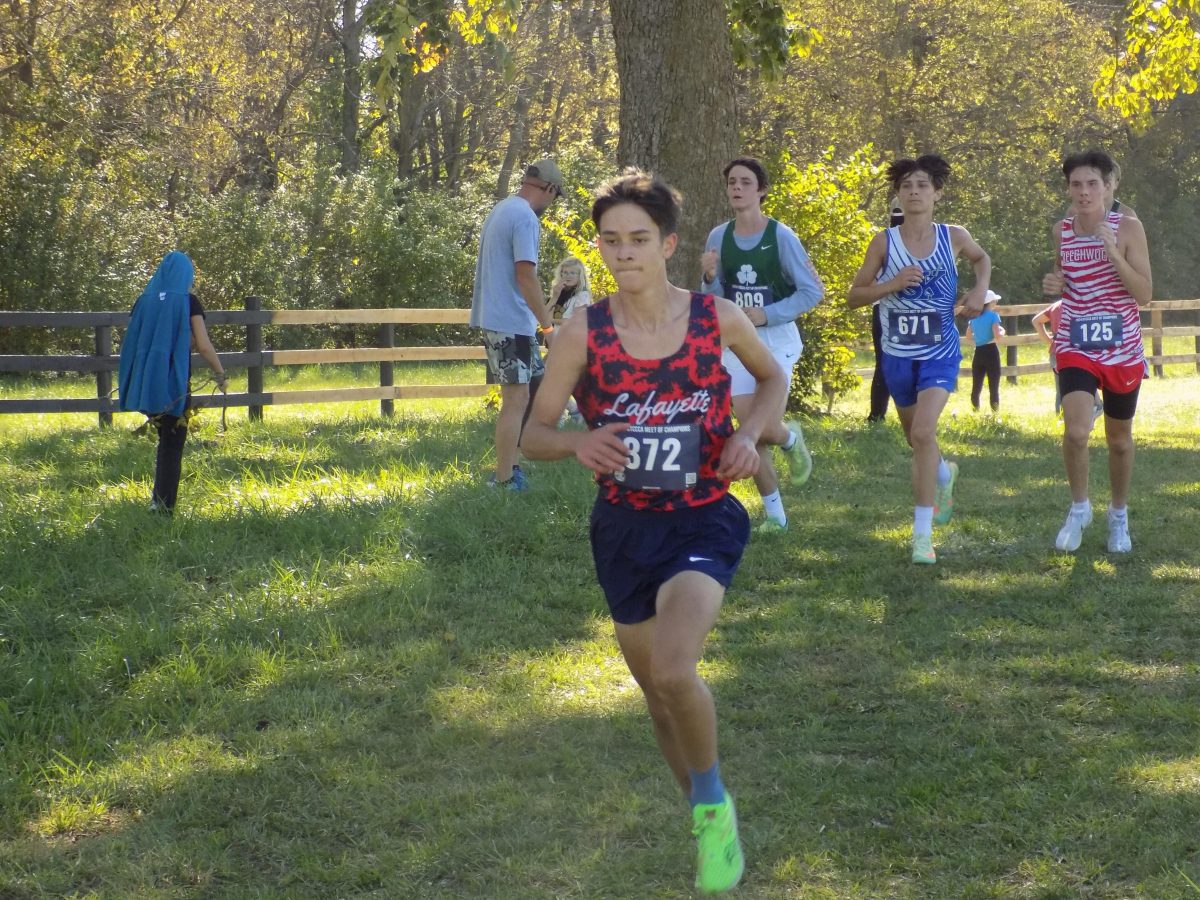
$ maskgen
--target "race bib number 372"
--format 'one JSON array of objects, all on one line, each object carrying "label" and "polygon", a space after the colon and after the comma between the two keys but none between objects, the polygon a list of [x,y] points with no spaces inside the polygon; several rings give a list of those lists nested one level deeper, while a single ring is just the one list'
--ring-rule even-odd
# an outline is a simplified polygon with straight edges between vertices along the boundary
[{"label": "race bib number 372", "polygon": [[614,473],[614,479],[628,489],[681,491],[694,486],[697,482],[700,456],[700,432],[698,423],[685,424],[653,426],[633,426],[621,434],[627,448],[627,460],[625,468]]}]

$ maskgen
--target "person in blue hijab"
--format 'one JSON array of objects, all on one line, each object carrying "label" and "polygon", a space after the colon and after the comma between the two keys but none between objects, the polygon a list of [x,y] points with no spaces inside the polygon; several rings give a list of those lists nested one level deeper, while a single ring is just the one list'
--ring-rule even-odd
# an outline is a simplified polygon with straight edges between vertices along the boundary
[{"label": "person in blue hijab", "polygon": [[218,386],[224,393],[227,388],[226,374],[207,333],[204,308],[191,292],[195,271],[191,260],[182,252],[172,251],[164,257],[144,291],[135,302],[121,348],[118,381],[119,391],[118,410],[140,412],[147,416],[159,435],[151,509],[171,514],[176,504],[187,425],[186,413],[190,405],[190,364],[193,345],[215,374]]}]

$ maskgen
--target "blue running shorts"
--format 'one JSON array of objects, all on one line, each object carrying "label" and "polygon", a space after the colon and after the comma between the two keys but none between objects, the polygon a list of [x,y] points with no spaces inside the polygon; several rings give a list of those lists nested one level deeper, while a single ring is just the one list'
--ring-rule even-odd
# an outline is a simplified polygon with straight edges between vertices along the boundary
[{"label": "blue running shorts", "polygon": [[591,515],[590,536],[597,576],[606,597],[613,620],[621,624],[637,624],[655,616],[657,593],[664,583],[683,571],[695,571],[708,575],[727,589],[737,569],[750,536],[750,519],[743,506],[731,493],[721,499],[701,506],[665,512],[630,509],[597,499]]}]

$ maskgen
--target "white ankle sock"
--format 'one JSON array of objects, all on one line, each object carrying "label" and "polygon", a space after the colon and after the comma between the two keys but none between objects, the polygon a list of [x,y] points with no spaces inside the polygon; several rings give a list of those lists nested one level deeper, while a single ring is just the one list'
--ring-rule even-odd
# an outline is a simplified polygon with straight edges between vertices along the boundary
[{"label": "white ankle sock", "polygon": [[780,491],[778,489],[768,495],[762,496],[762,501],[767,518],[771,519],[781,525],[787,525],[787,517],[783,505]]}]

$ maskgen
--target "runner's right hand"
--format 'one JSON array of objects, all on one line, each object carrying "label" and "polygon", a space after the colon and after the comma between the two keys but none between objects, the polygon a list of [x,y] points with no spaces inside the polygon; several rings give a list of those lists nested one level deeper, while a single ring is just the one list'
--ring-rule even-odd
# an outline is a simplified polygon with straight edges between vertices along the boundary
[{"label": "runner's right hand", "polygon": [[924,274],[921,268],[915,265],[902,267],[890,281],[893,286],[895,291],[916,287],[921,284],[924,279]]},{"label": "runner's right hand", "polygon": [[576,446],[576,457],[584,466],[599,474],[609,475],[624,468],[629,459],[628,450],[620,434],[630,427],[628,422],[615,422],[587,432]]}]

